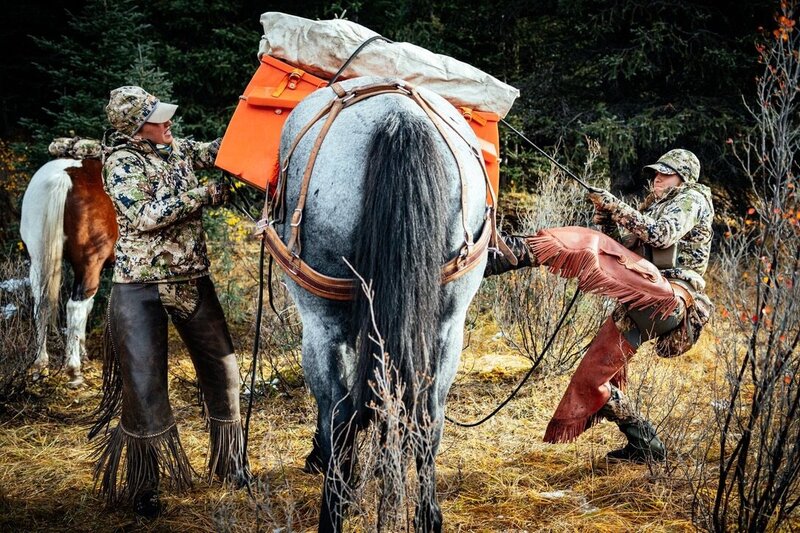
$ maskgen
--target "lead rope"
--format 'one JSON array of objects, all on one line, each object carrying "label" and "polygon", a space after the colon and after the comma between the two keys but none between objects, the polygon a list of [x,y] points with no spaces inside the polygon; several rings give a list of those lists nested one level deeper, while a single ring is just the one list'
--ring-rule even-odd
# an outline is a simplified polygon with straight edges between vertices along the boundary
[{"label": "lead rope", "polygon": [[[567,316],[578,299],[581,292],[576,289],[575,294],[560,318],[553,332],[538,358],[511,394],[490,413],[477,421],[468,423],[460,422],[445,415],[445,419],[449,422],[461,427],[469,428],[478,426],[484,423],[494,416],[514,398],[522,387],[530,377],[554,341],[556,336],[560,331]],[[581,179],[530,140],[523,134],[503,119],[500,119],[501,122],[549,160],[585,189],[590,192],[597,192],[600,190],[588,184]]]},{"label": "lead rope", "polygon": [[580,296],[581,292],[576,289],[575,293],[556,326],[552,334],[537,359],[517,386],[504,401],[499,404],[494,410],[479,420],[472,422],[461,422],[446,415],[445,418],[448,422],[461,427],[470,428],[478,426],[484,423],[494,416],[512,400],[530,377],[554,341],[570,311]]},{"label": "lead rope", "polygon": [[585,189],[590,192],[599,192],[602,190],[587,184],[586,182],[579,178],[567,168],[560,163],[541,148],[539,147],[518,130],[509,124],[508,122],[501,118],[500,121],[536,150],[543,155],[550,161]]}]

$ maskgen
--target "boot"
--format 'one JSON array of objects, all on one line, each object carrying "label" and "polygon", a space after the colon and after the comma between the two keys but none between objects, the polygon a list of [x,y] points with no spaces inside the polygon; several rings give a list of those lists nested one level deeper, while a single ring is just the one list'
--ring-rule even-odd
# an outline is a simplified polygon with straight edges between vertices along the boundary
[{"label": "boot", "polygon": [[517,264],[513,265],[508,257],[497,251],[489,250],[488,259],[484,273],[484,277],[501,274],[508,271],[526,267],[536,266],[537,264],[534,256],[527,244],[524,237],[508,235],[503,232],[498,232],[498,235],[509,248],[517,260]]},{"label": "boot", "polygon": [[133,511],[135,515],[145,520],[153,520],[159,516],[164,512],[165,507],[161,501],[157,490],[148,489],[140,492],[135,495],[133,501]]},{"label": "boot", "polygon": [[609,452],[606,457],[611,461],[622,461],[643,464],[654,462],[663,462],[666,457],[666,450],[662,441],[657,437],[655,429],[649,421],[639,421],[631,423],[620,423],[619,428],[626,436],[628,440],[627,444],[623,448]]}]

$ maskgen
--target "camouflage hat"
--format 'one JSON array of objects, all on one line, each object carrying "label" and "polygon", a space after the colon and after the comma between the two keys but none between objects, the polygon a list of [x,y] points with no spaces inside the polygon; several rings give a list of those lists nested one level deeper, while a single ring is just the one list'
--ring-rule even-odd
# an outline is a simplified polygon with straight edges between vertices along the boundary
[{"label": "camouflage hat", "polygon": [[177,108],[177,105],[164,103],[138,86],[123,86],[111,91],[109,103],[106,107],[106,111],[110,124],[121,133],[131,136],[138,132],[145,122],[156,123],[163,123],[170,119]]},{"label": "camouflage hat", "polygon": [[683,149],[673,149],[661,156],[656,163],[643,167],[651,169],[663,174],[677,174],[685,182],[690,183],[694,183],[699,179],[700,169],[700,164],[698,158],[690,151]]}]

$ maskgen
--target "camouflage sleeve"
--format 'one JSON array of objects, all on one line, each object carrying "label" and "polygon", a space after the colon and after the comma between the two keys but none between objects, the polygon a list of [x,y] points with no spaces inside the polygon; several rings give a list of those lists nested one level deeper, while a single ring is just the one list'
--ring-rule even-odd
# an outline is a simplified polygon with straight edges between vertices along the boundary
[{"label": "camouflage sleeve", "polygon": [[647,244],[657,248],[664,248],[676,243],[696,224],[701,204],[696,197],[696,193],[688,190],[685,194],[679,194],[662,209],[662,215],[657,219],[646,215],[625,203],[621,201],[614,206],[612,217],[617,223]]},{"label": "camouflage sleeve", "polygon": [[183,150],[190,154],[190,158],[195,168],[213,168],[221,143],[221,138],[218,138],[210,142],[199,142],[188,139],[181,140]]},{"label": "camouflage sleeve", "polygon": [[144,164],[141,159],[133,155],[124,155],[108,161],[104,170],[106,186],[108,192],[118,212],[134,227],[141,231],[155,230],[174,223],[194,213],[211,200],[207,187],[199,187],[186,191],[175,191],[174,194],[160,199],[155,197],[150,181],[146,175]]}]

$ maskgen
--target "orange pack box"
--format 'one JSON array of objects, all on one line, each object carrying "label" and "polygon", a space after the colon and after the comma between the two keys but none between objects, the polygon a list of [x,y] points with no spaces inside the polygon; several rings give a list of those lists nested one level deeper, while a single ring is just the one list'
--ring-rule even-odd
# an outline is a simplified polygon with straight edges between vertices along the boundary
[{"label": "orange pack box", "polygon": [[[263,190],[274,192],[279,168],[279,148],[281,129],[288,115],[301,100],[316,89],[327,85],[327,81],[265,54],[260,57],[261,64],[242,95],[224,136],[215,164],[248,184]],[[499,183],[499,152],[498,115],[490,112],[482,112],[462,107],[460,111],[478,137],[490,181],[496,196]],[[487,193],[487,199],[491,202],[491,195]]]},{"label": "orange pack box", "polygon": [[302,99],[315,90],[326,85],[326,81],[265,54],[260,57],[261,64],[242,95],[224,136],[215,164],[248,184],[265,191],[269,185],[271,193],[276,185],[279,163],[278,158],[281,129],[288,115]]}]

